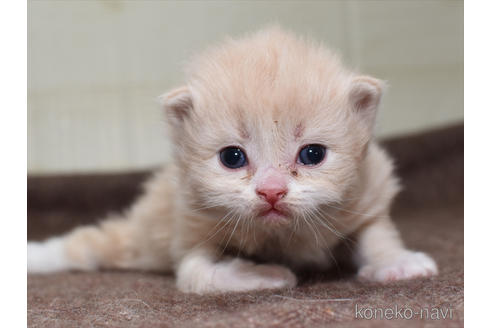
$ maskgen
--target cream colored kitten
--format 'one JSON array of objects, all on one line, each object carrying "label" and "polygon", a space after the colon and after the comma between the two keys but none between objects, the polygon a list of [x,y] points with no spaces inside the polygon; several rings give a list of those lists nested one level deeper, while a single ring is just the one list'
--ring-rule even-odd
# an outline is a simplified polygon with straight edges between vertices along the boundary
[{"label": "cream colored kitten", "polygon": [[[331,264],[330,250],[349,234],[356,236],[356,252],[360,278],[382,282],[437,274],[437,268],[433,260],[423,253],[406,250],[389,216],[390,203],[399,189],[390,158],[373,140],[372,131],[383,88],[381,81],[367,76],[360,76],[344,68],[336,57],[320,45],[300,39],[277,28],[271,28],[238,40],[230,40],[206,52],[191,62],[187,84],[166,94],[162,98],[174,141],[173,164],[155,175],[147,184],[145,194],[123,215],[109,218],[98,226],[81,227],[63,236],[28,245],[28,272],[51,272],[61,270],[90,270],[108,268],[174,271],[179,289],[185,292],[204,293],[290,287],[296,286],[295,271],[306,266],[326,269]],[[256,264],[246,258],[259,258],[263,264]]]}]

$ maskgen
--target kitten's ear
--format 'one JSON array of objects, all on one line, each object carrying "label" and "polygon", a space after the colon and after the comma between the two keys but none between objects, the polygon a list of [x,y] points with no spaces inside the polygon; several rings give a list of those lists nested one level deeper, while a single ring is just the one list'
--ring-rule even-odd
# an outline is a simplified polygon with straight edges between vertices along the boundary
[{"label": "kitten's ear", "polygon": [[164,109],[165,113],[170,124],[174,126],[178,126],[188,117],[190,113],[193,108],[193,101],[191,93],[188,87],[184,86],[172,90],[159,97],[159,100]]},{"label": "kitten's ear", "polygon": [[367,123],[371,129],[373,127],[377,111],[382,95],[384,87],[384,82],[368,76],[358,76],[353,79],[351,83],[349,96],[349,100],[352,107]]}]

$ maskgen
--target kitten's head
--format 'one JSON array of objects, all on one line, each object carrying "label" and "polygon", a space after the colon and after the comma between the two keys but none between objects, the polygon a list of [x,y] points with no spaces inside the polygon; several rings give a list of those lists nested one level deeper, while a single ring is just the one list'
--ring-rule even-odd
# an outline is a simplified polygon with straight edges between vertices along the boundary
[{"label": "kitten's head", "polygon": [[190,64],[189,84],[162,96],[175,145],[175,160],[181,171],[181,185],[189,203],[195,208],[216,207],[242,217],[254,218],[266,224],[291,222],[294,218],[314,213],[323,205],[341,201],[358,177],[358,169],[372,135],[373,124],[382,89],[381,82],[370,77],[358,76],[344,68],[336,57],[320,45],[301,40],[277,28],[273,28],[239,40],[230,40],[219,47],[212,48]]}]

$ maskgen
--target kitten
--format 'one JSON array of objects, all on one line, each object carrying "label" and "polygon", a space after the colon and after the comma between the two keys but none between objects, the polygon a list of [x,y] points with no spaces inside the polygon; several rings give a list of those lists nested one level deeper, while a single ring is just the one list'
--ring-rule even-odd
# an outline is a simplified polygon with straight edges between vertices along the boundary
[{"label": "kitten", "polygon": [[[357,75],[342,66],[339,59],[319,44],[296,37],[275,26],[238,40],[229,40],[194,59],[189,66],[188,84],[161,96],[174,143],[173,164],[158,172],[146,185],[145,192],[127,212],[107,219],[98,226],[79,227],[66,235],[28,244],[28,272],[44,273],[62,270],[94,270],[100,268],[155,270],[175,273],[178,288],[184,292],[205,293],[291,287],[296,285],[295,270],[315,266],[324,271],[331,263],[330,250],[349,235],[356,236],[355,256],[361,278],[381,282],[437,274],[436,264],[427,254],[406,250],[389,216],[390,203],[399,189],[391,160],[373,139],[373,127],[383,88],[382,82],[371,77]],[[246,259],[255,257],[262,265]]]}]

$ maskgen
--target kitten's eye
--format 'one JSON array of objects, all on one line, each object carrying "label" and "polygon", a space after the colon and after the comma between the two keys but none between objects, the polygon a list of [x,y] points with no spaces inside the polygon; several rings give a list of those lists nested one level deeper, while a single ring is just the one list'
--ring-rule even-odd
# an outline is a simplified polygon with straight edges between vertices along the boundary
[{"label": "kitten's eye", "polygon": [[298,162],[304,165],[315,165],[319,163],[324,159],[326,151],[326,149],[324,146],[316,144],[311,144],[313,145],[308,145],[302,148],[299,154]]},{"label": "kitten's eye", "polygon": [[220,159],[223,164],[227,167],[232,169],[236,169],[244,166],[247,164],[247,160],[245,152],[243,152],[240,148],[236,147],[227,147],[220,151]]}]

